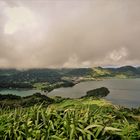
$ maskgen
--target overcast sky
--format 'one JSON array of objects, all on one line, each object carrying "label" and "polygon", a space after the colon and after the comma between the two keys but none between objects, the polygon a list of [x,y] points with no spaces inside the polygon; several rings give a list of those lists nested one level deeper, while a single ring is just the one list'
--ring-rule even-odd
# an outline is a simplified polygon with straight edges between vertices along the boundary
[{"label": "overcast sky", "polygon": [[28,68],[71,67],[84,67],[107,66],[136,65],[140,65],[140,0],[0,0],[0,67],[9,68]]}]

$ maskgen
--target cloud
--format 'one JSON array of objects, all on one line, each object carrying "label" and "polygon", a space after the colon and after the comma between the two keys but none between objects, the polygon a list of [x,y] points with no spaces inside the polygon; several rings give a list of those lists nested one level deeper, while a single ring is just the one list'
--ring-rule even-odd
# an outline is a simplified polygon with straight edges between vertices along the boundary
[{"label": "cloud", "polygon": [[121,48],[121,49],[117,51],[118,50],[114,50],[108,55],[111,60],[115,61],[119,61],[126,57],[128,55],[127,52],[126,48]]},{"label": "cloud", "polygon": [[[110,0],[106,1],[102,0],[93,0],[70,1],[66,0],[59,1],[55,0],[39,1],[29,0],[31,1],[17,0],[7,0],[5,1],[0,1],[0,7],[1,9],[0,14],[0,67],[14,67],[18,68],[49,67],[87,67],[113,65],[123,65],[127,64],[136,65],[140,64],[139,48],[140,44],[139,38],[140,34],[140,0],[126,0],[122,1],[114,0],[115,1]],[[4,11],[10,9],[8,16]]]}]

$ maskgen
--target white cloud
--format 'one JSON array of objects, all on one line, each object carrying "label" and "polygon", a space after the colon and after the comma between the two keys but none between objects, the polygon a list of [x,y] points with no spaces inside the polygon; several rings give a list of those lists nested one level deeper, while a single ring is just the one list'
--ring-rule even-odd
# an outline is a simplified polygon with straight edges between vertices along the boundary
[{"label": "white cloud", "polygon": [[63,1],[53,0],[42,1],[28,0],[0,0],[0,67],[14,67],[18,68],[43,67],[86,67],[110,65],[140,64],[140,43],[139,39],[140,35],[140,0],[123,0],[125,1],[111,0],[106,1],[104,0],[81,0],[71,1],[67,0]]},{"label": "white cloud", "polygon": [[18,30],[23,31],[30,30],[34,29],[37,25],[37,21],[34,14],[27,8],[25,7],[6,7],[4,12],[7,18],[7,21],[4,28],[4,33],[8,34],[12,34],[18,31]]},{"label": "white cloud", "polygon": [[123,47],[123,48],[118,49],[120,50],[114,50],[109,54],[109,58],[114,61],[119,61],[125,58],[128,54],[128,53],[127,49]]}]

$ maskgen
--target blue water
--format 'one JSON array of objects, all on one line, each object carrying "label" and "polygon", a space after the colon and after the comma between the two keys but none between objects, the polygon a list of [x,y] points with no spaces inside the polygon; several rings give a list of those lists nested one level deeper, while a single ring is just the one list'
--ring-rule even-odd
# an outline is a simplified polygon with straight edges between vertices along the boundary
[{"label": "blue water", "polygon": [[30,89],[0,89],[0,94],[10,94],[17,95],[23,97],[31,95],[37,92],[40,92],[40,90]]},{"label": "blue water", "polygon": [[[140,79],[107,79],[109,80],[97,81],[92,81],[82,82],[78,84],[73,87],[63,88],[56,89],[49,93],[48,96],[58,96],[74,98],[79,98],[82,96],[86,95],[86,92],[93,89],[103,87],[103,86],[108,88],[110,91],[109,95],[105,98],[115,104],[122,105],[128,107],[139,107],[140,105]],[[28,90],[22,89],[3,89],[5,90],[0,90],[0,94],[12,94],[22,96],[28,96],[33,94],[37,92],[42,92],[38,90],[33,90],[26,89]]]},{"label": "blue water", "polygon": [[110,91],[109,95],[106,98],[106,99],[111,101],[112,103],[125,106],[128,107],[139,107],[140,105],[140,79],[107,79],[109,80],[97,81],[89,81],[80,83],[71,88],[72,87],[66,88],[62,88],[56,89],[49,93],[48,95],[51,96],[58,96],[74,98],[78,98],[86,94],[86,91],[91,90],[97,88],[103,87],[103,86],[108,88]]}]

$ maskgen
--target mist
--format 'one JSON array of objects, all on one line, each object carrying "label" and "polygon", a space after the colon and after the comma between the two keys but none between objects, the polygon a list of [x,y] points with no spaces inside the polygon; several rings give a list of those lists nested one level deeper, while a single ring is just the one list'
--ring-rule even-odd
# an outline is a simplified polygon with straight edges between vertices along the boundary
[{"label": "mist", "polygon": [[75,67],[84,67],[107,66],[136,65],[140,65],[140,54],[139,56],[140,48],[140,1],[138,0],[74,0],[71,1],[67,0],[42,0],[38,1],[32,0],[27,1],[25,0],[0,0],[0,68],[55,68],[68,67],[66,68]]}]

